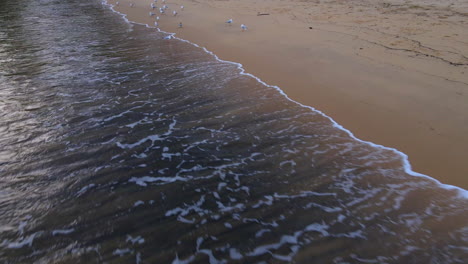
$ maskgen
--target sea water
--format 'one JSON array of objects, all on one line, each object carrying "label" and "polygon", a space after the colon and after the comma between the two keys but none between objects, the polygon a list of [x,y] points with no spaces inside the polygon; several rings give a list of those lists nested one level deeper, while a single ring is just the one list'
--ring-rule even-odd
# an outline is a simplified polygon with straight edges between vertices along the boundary
[{"label": "sea water", "polygon": [[5,263],[452,263],[468,263],[468,204],[465,191],[441,185],[427,177],[412,172],[403,153],[355,139],[350,133],[319,112],[291,101],[276,87],[269,86],[243,71],[239,64],[220,61],[214,55],[186,41],[163,38],[168,34],[143,26],[130,23],[98,0],[2,0],[0,4],[0,262]]}]

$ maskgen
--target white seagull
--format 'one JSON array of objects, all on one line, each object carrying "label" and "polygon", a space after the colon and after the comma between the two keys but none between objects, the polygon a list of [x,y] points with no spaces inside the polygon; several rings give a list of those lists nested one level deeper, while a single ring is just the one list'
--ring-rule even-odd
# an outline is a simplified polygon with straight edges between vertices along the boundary
[{"label": "white seagull", "polygon": [[233,23],[233,19],[230,19],[225,22],[226,23],[230,25]]},{"label": "white seagull", "polygon": [[176,16],[178,14],[174,9],[173,14],[173,16]]},{"label": "white seagull", "polygon": [[172,35],[167,35],[169,36],[165,36],[164,39],[169,40],[172,38]]},{"label": "white seagull", "polygon": [[152,12],[149,12],[149,16],[152,17],[156,14]]},{"label": "white seagull", "polygon": [[130,3],[130,7],[134,7],[136,5],[134,3]]},{"label": "white seagull", "polygon": [[118,1],[115,3],[117,7],[118,6],[119,6],[120,3]]},{"label": "white seagull", "polygon": [[184,6],[183,5],[179,8],[182,10],[184,10]]},{"label": "white seagull", "polygon": [[243,24],[240,25],[242,26],[240,26],[242,30],[243,31],[247,30],[247,26]]},{"label": "white seagull", "polygon": [[160,17],[158,15],[156,18],[156,21],[159,21],[160,19]]},{"label": "white seagull", "polygon": [[154,22],[155,27],[158,27],[158,22]]},{"label": "white seagull", "polygon": [[157,6],[153,3],[150,4],[150,5],[152,9],[155,9],[156,7]]},{"label": "white seagull", "polygon": [[161,14],[164,14],[165,12],[163,8],[160,8],[159,10]]}]

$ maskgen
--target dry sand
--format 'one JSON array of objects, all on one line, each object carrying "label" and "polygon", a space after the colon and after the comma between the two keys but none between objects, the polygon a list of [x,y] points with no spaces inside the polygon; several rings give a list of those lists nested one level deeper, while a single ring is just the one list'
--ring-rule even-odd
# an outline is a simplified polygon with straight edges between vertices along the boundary
[{"label": "dry sand", "polygon": [[[398,149],[408,155],[414,170],[426,174],[443,182],[468,189],[468,0],[407,0],[372,1],[368,0],[315,0],[167,0],[168,10],[167,15],[160,15],[160,28],[205,47],[223,59],[242,63],[247,72],[254,74],[270,84],[279,86],[294,100],[322,111],[355,134],[358,138]],[[128,20],[154,25],[154,18],[149,17],[151,0],[121,1],[116,10],[128,14]],[[240,30],[241,22],[249,27],[245,33]],[[224,22],[232,17],[234,22],[231,27]],[[179,13],[176,17],[172,16],[173,9]],[[159,0],[156,6],[160,7],[164,4]],[[129,7],[130,2],[136,3],[134,8]],[[183,28],[178,28],[179,21],[183,23]],[[115,0],[108,0],[113,5]]]}]

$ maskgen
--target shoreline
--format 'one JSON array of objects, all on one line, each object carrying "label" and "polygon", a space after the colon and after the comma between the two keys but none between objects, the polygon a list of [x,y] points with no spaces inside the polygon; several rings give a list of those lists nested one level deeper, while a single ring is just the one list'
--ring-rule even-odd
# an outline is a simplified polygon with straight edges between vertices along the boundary
[{"label": "shoreline", "polygon": [[[410,150],[417,149],[416,154],[422,155],[421,159],[423,164],[431,164],[437,167],[446,167],[437,163],[438,158],[423,156],[428,153],[427,149],[433,149],[440,150],[441,145],[447,149],[451,149],[454,144],[445,144],[448,142],[440,139],[433,141],[430,134],[418,132],[410,136],[406,135],[413,124],[405,119],[405,113],[396,113],[388,111],[389,105],[382,106],[369,104],[369,102],[359,102],[363,99],[356,96],[350,96],[350,94],[343,90],[349,86],[358,91],[360,96],[366,96],[370,91],[372,99],[375,99],[369,88],[364,87],[364,89],[353,83],[349,83],[353,76],[347,76],[341,80],[330,79],[328,80],[323,80],[323,76],[318,78],[318,84],[314,85],[317,81],[313,76],[309,78],[304,78],[304,74],[309,74],[308,69],[311,68],[315,71],[321,72],[316,66],[304,67],[307,71],[304,71],[294,63],[285,65],[295,70],[285,72],[284,69],[275,64],[275,56],[264,57],[265,54],[274,54],[275,49],[268,46],[261,46],[263,52],[253,48],[254,53],[243,50],[244,46],[248,47],[252,47],[252,41],[258,45],[258,39],[263,42],[265,37],[267,40],[269,31],[264,34],[259,30],[259,26],[253,27],[249,27],[248,31],[242,32],[234,26],[230,27],[224,24],[225,19],[220,19],[228,16],[222,12],[214,12],[213,17],[209,16],[203,21],[198,14],[209,9],[199,2],[187,1],[176,1],[177,4],[174,8],[174,2],[171,2],[174,9],[178,7],[182,3],[186,6],[185,10],[177,12],[184,13],[175,18],[169,15],[161,16],[161,21],[160,25],[162,30],[176,33],[178,37],[205,48],[217,56],[222,60],[241,62],[245,71],[275,86],[281,87],[281,91],[286,94],[288,98],[305,106],[310,105],[327,115],[332,117],[339,125],[348,129],[353,133],[358,140],[371,142],[397,149],[409,155],[411,163],[416,171],[420,171],[425,174],[430,175],[441,182],[446,183],[464,188],[468,186],[467,180],[459,176],[468,174],[464,174],[463,157],[464,149],[456,151],[451,155],[459,158],[454,162],[462,167],[452,167],[449,161],[448,167],[452,170],[444,170],[458,173],[449,174],[453,177],[445,175],[437,175],[437,173],[428,173],[424,170],[419,169],[415,164],[417,155],[412,155],[411,151],[407,151],[398,144],[391,144],[393,140],[397,139],[398,143],[402,141],[410,146]],[[155,20],[147,15],[151,10],[149,6],[150,1],[137,1],[135,9],[128,7],[125,2],[121,2],[120,7],[115,7],[118,11],[127,15],[131,21],[143,24],[150,24]],[[318,58],[321,64],[337,61],[344,64],[345,68],[356,63],[356,60],[351,60],[349,54],[341,54],[332,50],[328,47],[319,46],[319,50],[324,52],[324,56]],[[384,69],[374,69],[379,75],[384,71],[387,75],[390,68],[393,72],[391,73],[400,73],[399,78],[402,74],[394,69],[395,65],[377,65]],[[392,121],[398,125],[392,128],[394,131],[388,135],[389,126],[381,128],[382,121]],[[297,56],[298,61],[303,54],[301,50],[295,54],[294,50],[287,49],[287,54],[288,58]],[[293,36],[301,33],[300,30],[295,29],[288,24],[287,35]],[[391,96],[394,91],[390,89],[377,91],[378,95]],[[422,142],[433,142],[428,148],[421,148],[421,140],[412,143],[415,139],[423,139]],[[211,32],[205,32],[202,30],[212,24],[215,24],[215,35]],[[356,75],[359,77],[366,77],[378,84],[383,81],[378,78],[371,78],[367,76]],[[365,63],[357,61],[363,65],[358,65],[358,70],[369,70]],[[177,28],[178,20],[184,20],[184,28],[180,29]],[[369,122],[369,114],[377,120],[382,120],[374,124]],[[468,141],[466,135],[461,142],[464,144],[459,144],[459,148],[465,146]],[[339,103],[338,110],[328,106],[330,102],[334,104]],[[290,41],[281,47],[282,43],[277,44],[280,48],[291,47]],[[194,28],[191,23],[185,21],[196,21],[198,26]],[[283,61],[284,57],[279,56],[281,64],[288,63],[288,61]],[[390,102],[399,106],[398,102],[402,98],[397,98],[397,100]],[[232,43],[239,45],[238,50],[232,47]],[[238,38],[246,43],[231,40]],[[224,38],[216,38],[217,34],[221,34]],[[217,25],[212,21],[222,21]],[[328,74],[325,78],[335,77]],[[247,15],[255,19],[255,15]],[[407,126],[401,126],[406,122],[408,122]],[[296,48],[303,48],[300,44]],[[433,91],[438,87],[431,87]],[[366,124],[366,127],[362,128],[362,124]],[[306,60],[305,65],[311,62]],[[286,78],[277,78],[286,75]],[[310,89],[311,91],[304,91],[304,89]],[[317,58],[312,58],[315,63]],[[373,68],[377,64],[371,64]],[[335,89],[323,89],[331,87]],[[108,3],[114,4],[113,0]],[[344,70],[346,73],[350,68]],[[395,92],[402,92],[399,89]],[[399,128],[406,128],[399,131]],[[408,78],[408,76],[403,75],[403,77]],[[329,34],[325,37],[330,38]],[[219,19],[215,17],[219,15]],[[301,39],[297,42],[301,43]],[[293,45],[298,43],[293,42]],[[343,101],[343,94],[345,97]],[[364,117],[360,116],[362,113]],[[437,170],[431,169],[436,172]]]}]

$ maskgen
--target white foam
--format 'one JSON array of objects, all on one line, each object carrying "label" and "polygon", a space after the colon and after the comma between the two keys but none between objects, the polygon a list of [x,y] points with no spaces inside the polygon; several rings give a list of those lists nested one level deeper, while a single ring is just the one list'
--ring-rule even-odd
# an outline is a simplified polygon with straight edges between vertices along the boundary
[{"label": "white foam", "polygon": [[322,224],[316,223],[308,225],[305,229],[305,231],[309,231],[307,232],[313,231],[321,233],[324,236],[328,236],[329,232],[328,234],[327,230],[329,227],[329,226],[323,223]]},{"label": "white foam", "polygon": [[140,124],[145,124],[143,123],[148,122],[147,119],[147,117],[146,117],[143,119],[130,124],[124,126],[127,127],[132,128],[132,129],[136,126]]},{"label": "white foam", "polygon": [[332,123],[334,127],[343,131],[355,140],[373,147],[391,151],[397,154],[402,158],[404,171],[410,175],[427,179],[432,181],[440,187],[444,189],[456,191],[460,198],[468,199],[468,191],[460,187],[443,183],[427,175],[413,171],[407,155],[404,153],[394,148],[387,147],[371,142],[362,140],[358,138],[349,130],[345,128],[321,111],[314,108],[314,107],[305,105],[290,98],[279,86],[273,85],[269,85],[259,78],[245,71],[242,64],[235,62],[223,60],[219,58],[216,54],[197,44],[181,38],[175,37],[176,33],[172,33],[163,31],[158,28],[145,24],[129,21],[126,15],[115,10],[112,4],[107,3],[107,0],[103,0],[102,3],[110,8],[114,12],[120,15],[127,23],[145,26],[148,28],[153,28],[183,42],[188,43],[203,50],[214,57],[218,61],[231,64],[236,65],[240,74],[251,77],[264,86],[272,88],[276,90],[288,100],[300,106],[308,109],[321,115],[326,118]]},{"label": "white foam", "polygon": [[351,254],[350,256],[354,259],[362,263],[382,263],[379,260],[375,259],[366,259],[357,257],[355,254]]},{"label": "white foam", "polygon": [[[377,195],[383,189],[377,188],[369,190],[359,192],[362,193],[364,193],[364,196],[355,199],[350,202],[347,203],[346,206],[350,207],[368,200],[373,197]],[[355,196],[352,197],[356,197],[356,194]]]},{"label": "white foam", "polygon": [[268,200],[265,201],[261,200],[257,203],[252,206],[252,208],[258,208],[263,205],[267,205],[270,206],[272,205],[274,200],[272,196],[268,195],[265,195],[267,196],[263,196]]},{"label": "white foam", "polygon": [[138,205],[142,205],[145,203],[143,201],[139,200],[135,202],[133,206],[136,207],[140,206]]},{"label": "white foam", "polygon": [[257,231],[255,235],[256,238],[258,238],[262,236],[263,236],[264,233],[271,232],[271,230],[269,229],[262,229],[258,231]]},{"label": "white foam", "polygon": [[129,242],[133,244],[139,243],[137,244],[143,244],[145,241],[145,239],[140,236],[138,236],[134,238],[132,236],[128,235],[127,234],[126,242]]},{"label": "white foam", "polygon": [[83,195],[86,192],[90,189],[96,186],[93,182],[92,184],[90,184],[86,186],[85,186],[78,191],[76,195],[79,196]]},{"label": "white foam", "polygon": [[34,239],[36,235],[36,233],[33,234],[25,238],[21,237],[21,240],[14,242],[8,243],[7,248],[14,249],[23,248],[21,247],[27,246],[31,247]]},{"label": "white foam", "polygon": [[73,228],[69,229],[56,230],[52,231],[52,234],[53,236],[58,235],[64,235],[69,234],[75,231],[75,229]]},{"label": "white foam", "polygon": [[182,155],[181,153],[164,153],[160,154],[162,155],[162,160],[167,159],[170,161],[172,161],[172,157],[178,157]]},{"label": "white foam", "polygon": [[128,254],[132,252],[133,251],[128,248],[124,248],[126,249],[117,249],[113,251],[113,255],[117,255],[121,257],[126,254]]},{"label": "white foam", "polygon": [[255,248],[253,251],[246,254],[248,256],[259,256],[268,253],[270,253],[270,250],[275,249],[275,250],[280,248],[281,247],[285,244],[297,244],[298,242],[298,237],[303,233],[300,231],[294,233],[294,235],[283,235],[278,243],[269,244],[260,246]]},{"label": "white foam", "polygon": [[279,166],[282,167],[288,164],[293,167],[296,166],[296,162],[293,160],[288,160],[280,162]]},{"label": "white foam", "polygon": [[205,201],[205,195],[202,195],[200,199],[194,204],[185,208],[182,208],[178,207],[167,211],[165,215],[166,216],[178,215],[185,216],[189,214],[189,213],[193,211],[198,213],[200,214],[207,213],[210,212],[201,208]]},{"label": "white foam", "polygon": [[305,197],[314,196],[336,196],[336,193],[322,193],[311,191],[303,191],[299,194],[295,195],[282,195],[275,193],[274,196],[275,198],[282,199],[292,199],[301,197],[301,198]]},{"label": "white foam", "polygon": [[195,220],[194,219],[190,220],[185,218],[181,215],[178,215],[177,220],[180,222],[188,224],[194,224],[195,222]]},{"label": "white foam", "polygon": [[346,233],[331,235],[334,237],[339,237],[356,238],[361,238],[365,239],[367,238],[363,235],[363,231],[361,230],[357,230],[355,231]]},{"label": "white foam", "polygon": [[244,218],[243,221],[244,223],[253,222],[260,224],[263,226],[264,226],[278,227],[279,226],[277,222],[276,221],[272,221],[271,223],[258,220],[259,219],[251,218]]},{"label": "white foam", "polygon": [[176,253],[176,257],[172,262],[172,264],[188,264],[192,262],[195,258],[195,256],[191,255],[193,256],[188,257],[188,258],[183,260],[179,259],[178,255]]},{"label": "white foam", "polygon": [[220,202],[218,201],[216,202],[221,212],[230,212],[236,210],[243,210],[245,207],[245,205],[241,203],[239,203],[233,206],[226,206]]},{"label": "white foam", "polygon": [[202,237],[198,237],[196,243],[196,250],[199,251],[200,247],[204,240],[204,238]]},{"label": "white foam", "polygon": [[235,260],[239,260],[243,258],[243,256],[238,250],[234,248],[230,248],[229,252],[230,256],[230,258]]},{"label": "white foam", "polygon": [[24,231],[24,229],[26,226],[28,222],[26,221],[21,221],[18,227],[18,232],[19,230],[20,235],[23,235]]},{"label": "white foam", "polygon": [[219,192],[220,191],[226,186],[227,186],[227,183],[223,182],[219,183],[217,188]]},{"label": "white foam", "polygon": [[209,263],[212,264],[223,264],[227,262],[224,260],[219,260],[215,258],[212,252],[212,250],[206,249],[202,249],[198,252],[205,254],[209,257]]},{"label": "white foam", "polygon": [[130,182],[134,182],[138,185],[143,186],[147,186],[148,181],[149,182],[153,182],[168,183],[179,181],[186,181],[190,179],[191,178],[186,178],[177,176],[173,177],[156,177],[145,176],[141,177],[133,177],[128,181]]},{"label": "white foam", "polygon": [[118,142],[116,144],[119,148],[124,149],[131,149],[144,143],[148,141],[148,140],[152,142],[153,145],[155,141],[160,141],[164,140],[158,135],[150,135],[132,144],[125,144]]},{"label": "white foam", "polygon": [[342,211],[342,208],[338,207],[330,207],[324,206],[313,202],[309,202],[305,207],[307,209],[311,208],[312,207],[316,207],[321,209],[325,211],[326,212],[331,213],[338,212]]},{"label": "white foam", "polygon": [[141,254],[139,251],[136,255],[136,261],[135,259],[136,263],[136,264],[140,264],[141,262]]},{"label": "white foam", "polygon": [[126,110],[128,111],[125,111],[119,114],[109,117],[104,119],[103,121],[107,122],[117,118],[122,117],[126,114],[128,113],[132,113],[132,111],[130,110]]}]

